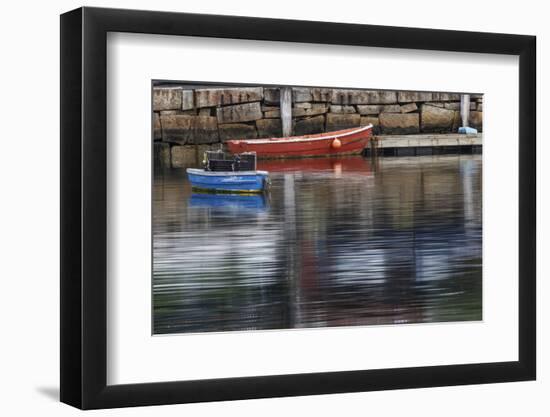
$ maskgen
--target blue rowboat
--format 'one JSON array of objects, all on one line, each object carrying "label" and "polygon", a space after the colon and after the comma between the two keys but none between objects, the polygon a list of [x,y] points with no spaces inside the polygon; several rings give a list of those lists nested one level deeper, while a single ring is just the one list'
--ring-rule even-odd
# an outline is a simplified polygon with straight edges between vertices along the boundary
[{"label": "blue rowboat", "polygon": [[268,171],[208,171],[201,169],[188,168],[187,173],[193,189],[206,191],[217,192],[242,193],[262,193],[268,184]]}]

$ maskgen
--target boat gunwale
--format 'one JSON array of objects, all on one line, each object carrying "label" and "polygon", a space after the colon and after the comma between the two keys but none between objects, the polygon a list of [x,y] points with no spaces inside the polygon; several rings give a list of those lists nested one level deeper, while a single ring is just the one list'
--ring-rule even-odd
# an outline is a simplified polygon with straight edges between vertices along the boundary
[{"label": "boat gunwale", "polygon": [[237,176],[256,176],[258,175],[263,176],[267,176],[269,175],[268,171],[259,170],[253,171],[206,171],[202,169],[198,168],[187,168],[186,171],[189,174],[207,176],[230,176],[228,175]]},{"label": "boat gunwale", "polygon": [[368,124],[368,125],[357,128],[346,129],[332,132],[328,132],[312,135],[294,136],[278,138],[250,139],[236,139],[227,141],[227,143],[235,144],[236,145],[244,143],[249,144],[273,144],[297,142],[309,142],[314,141],[329,140],[351,135],[365,131],[372,128],[373,124]]}]

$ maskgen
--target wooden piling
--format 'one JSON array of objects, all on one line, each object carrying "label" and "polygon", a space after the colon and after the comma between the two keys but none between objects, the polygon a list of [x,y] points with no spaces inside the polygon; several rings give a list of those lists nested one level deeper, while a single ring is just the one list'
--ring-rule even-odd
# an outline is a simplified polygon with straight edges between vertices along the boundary
[{"label": "wooden piling", "polygon": [[470,95],[468,94],[463,94],[461,95],[460,106],[460,111],[462,122],[462,126],[464,127],[468,127],[469,118],[470,106]]},{"label": "wooden piling", "polygon": [[292,135],[292,89],[289,87],[280,87],[280,110],[282,126],[282,133],[283,137],[290,136]]}]

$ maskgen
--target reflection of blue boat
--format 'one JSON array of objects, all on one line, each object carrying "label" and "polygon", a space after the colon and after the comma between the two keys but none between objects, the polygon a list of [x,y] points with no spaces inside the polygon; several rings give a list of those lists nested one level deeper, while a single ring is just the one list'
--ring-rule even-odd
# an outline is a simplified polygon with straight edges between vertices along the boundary
[{"label": "reflection of blue boat", "polygon": [[234,156],[230,159],[226,158],[223,152],[216,152],[210,151],[205,153],[204,169],[187,168],[187,173],[192,186],[194,189],[217,192],[242,193],[258,193],[263,191],[268,183],[268,172],[256,170],[256,153],[248,153]]},{"label": "reflection of blue boat", "polygon": [[193,193],[190,198],[189,202],[189,206],[194,207],[221,208],[232,208],[258,210],[262,210],[266,208],[266,201],[263,194],[246,195],[244,194],[224,194],[202,193]]}]

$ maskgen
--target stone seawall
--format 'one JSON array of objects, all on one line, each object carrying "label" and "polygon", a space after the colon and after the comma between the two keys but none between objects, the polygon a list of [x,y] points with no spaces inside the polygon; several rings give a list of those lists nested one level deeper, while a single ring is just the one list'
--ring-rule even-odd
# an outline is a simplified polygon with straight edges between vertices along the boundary
[{"label": "stone seawall", "polygon": [[[164,166],[180,167],[196,161],[202,157],[204,150],[217,149],[229,139],[278,137],[283,135],[283,123],[281,117],[281,90],[274,87],[209,87],[189,89],[185,86],[155,86],[153,90],[153,130],[155,163]],[[287,104],[291,119],[291,134],[296,135],[319,133],[372,124],[374,134],[397,135],[427,133],[455,133],[461,125],[460,104],[461,94],[450,93],[291,87],[291,101]],[[469,126],[482,130],[483,95],[470,95]]]}]

